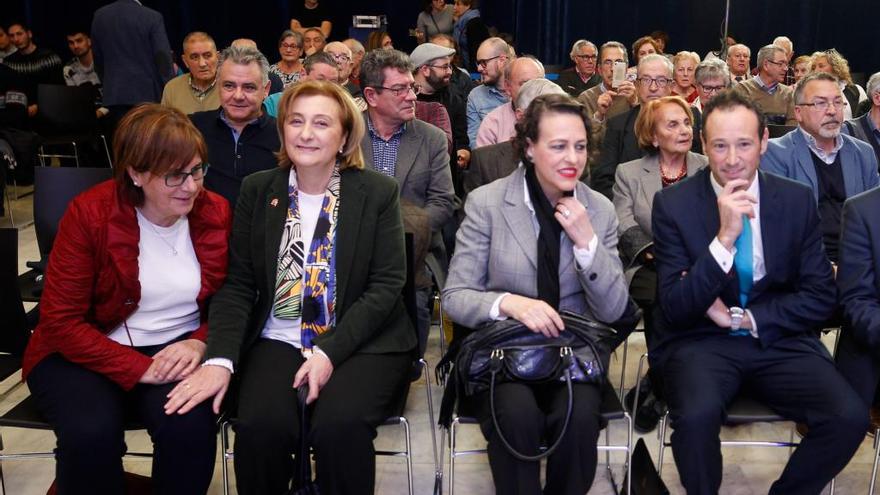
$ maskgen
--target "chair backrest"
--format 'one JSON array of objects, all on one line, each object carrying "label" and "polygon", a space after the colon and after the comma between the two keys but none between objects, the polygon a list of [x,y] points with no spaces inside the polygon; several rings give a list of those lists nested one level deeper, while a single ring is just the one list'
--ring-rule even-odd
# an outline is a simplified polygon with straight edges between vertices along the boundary
[{"label": "chair backrest", "polygon": [[75,196],[89,188],[112,177],[112,170],[108,168],[35,167],[33,210],[36,236],[42,260],[47,260],[56,234],[59,222],[69,203]]},{"label": "chair backrest", "polygon": [[79,86],[53,85],[39,84],[37,98],[38,108],[38,117],[43,129],[53,132],[90,133],[97,129],[97,119],[95,111],[95,88],[89,85]]},{"label": "chair backrest", "polygon": [[0,333],[0,352],[16,355],[22,355],[29,335],[28,331],[26,316],[18,286],[18,230],[13,228],[2,228],[0,232],[0,314],[3,320]]},{"label": "chair backrest", "polygon": [[798,126],[786,125],[771,125],[773,124],[767,126],[769,135],[769,138],[777,138],[789,133]]},{"label": "chair backrest", "polygon": [[405,236],[406,268],[407,266],[406,280],[403,292],[404,303],[407,311],[417,335],[418,335],[418,317],[416,291],[415,285],[414,252],[414,235],[408,231]]}]

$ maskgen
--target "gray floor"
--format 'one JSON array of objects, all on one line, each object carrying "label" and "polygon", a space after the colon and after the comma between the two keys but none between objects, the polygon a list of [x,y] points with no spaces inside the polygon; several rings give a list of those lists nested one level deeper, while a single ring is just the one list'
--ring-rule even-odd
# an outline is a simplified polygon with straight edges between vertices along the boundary
[{"label": "gray floor", "polygon": [[[745,495],[766,493],[770,485],[783,469],[788,455],[787,449],[738,447],[724,450],[724,481],[721,492],[725,494]],[[431,443],[424,384],[420,381],[411,388],[406,414],[411,423],[414,453],[415,494],[430,494],[434,484],[434,471],[431,452]],[[53,462],[49,459],[3,462],[3,471],[8,495],[44,495],[53,478]],[[461,495],[494,493],[486,457],[482,454],[458,458],[456,473],[456,493]],[[836,494],[867,494],[874,450],[873,440],[867,437],[855,457],[837,479]],[[32,221],[32,196],[26,196],[18,200],[12,199],[15,221],[20,230],[19,269],[24,271],[25,261],[38,259],[38,254]],[[405,462],[398,458],[377,458],[376,493],[386,495],[406,494],[407,490]],[[2,430],[4,453],[51,450],[54,443],[52,432],[38,432],[7,428]],[[723,430],[722,438],[755,438],[785,440],[789,439],[790,423],[756,425]],[[630,338],[629,358],[626,367],[627,386],[634,384],[638,357],[646,350],[641,333]],[[397,449],[403,447],[403,437],[397,427],[382,427],[376,443],[377,449]],[[485,444],[476,426],[466,426],[460,439],[460,448],[479,448]],[[683,494],[671,456],[664,465],[662,476],[673,494]],[[20,386],[0,402],[0,413],[4,412],[28,394],[26,386]],[[604,470],[600,468],[590,494],[613,494]],[[149,449],[149,440],[142,431],[128,434],[128,446],[133,450]],[[427,357],[429,363],[436,363],[439,356],[439,329],[434,327]],[[126,470],[148,474],[151,464],[146,460],[126,460]],[[621,422],[614,422],[611,427],[612,443],[625,441],[625,430]],[[658,443],[656,432],[643,436],[656,463]],[[215,478],[209,493],[223,494],[219,455]],[[611,456],[615,474],[620,481],[623,462],[623,455],[617,454]],[[619,354],[612,359],[611,376],[618,380],[622,368]],[[19,378],[13,377],[0,385],[0,392],[9,389]],[[433,386],[435,409],[439,405],[441,390]],[[0,227],[10,227],[9,216],[0,218]]]}]

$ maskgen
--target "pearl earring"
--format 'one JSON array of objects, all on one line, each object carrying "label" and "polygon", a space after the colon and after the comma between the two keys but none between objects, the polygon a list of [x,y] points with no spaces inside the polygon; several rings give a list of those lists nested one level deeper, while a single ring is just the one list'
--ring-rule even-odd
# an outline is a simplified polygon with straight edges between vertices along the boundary
[{"label": "pearl earring", "polygon": [[140,185],[137,181],[133,181],[134,186],[139,187],[140,187]]}]

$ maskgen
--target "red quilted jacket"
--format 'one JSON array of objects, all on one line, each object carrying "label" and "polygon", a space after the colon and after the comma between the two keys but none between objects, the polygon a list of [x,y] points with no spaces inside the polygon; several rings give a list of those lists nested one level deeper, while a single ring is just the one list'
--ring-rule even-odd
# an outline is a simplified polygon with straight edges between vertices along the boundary
[{"label": "red quilted jacket", "polygon": [[[126,390],[131,389],[150,366],[152,359],[129,347],[111,340],[105,336],[137,310],[140,297],[138,258],[139,229],[134,207],[122,200],[113,181],[106,181],[75,197],[60,222],[49,260],[40,305],[40,321],[26,349],[23,362],[23,378],[46,356],[57,352],[70,361],[105,375]],[[231,228],[231,213],[227,200],[214,193],[204,190],[197,198],[188,217],[191,237],[196,255],[201,267],[201,288],[197,297],[202,323],[193,336],[205,341],[207,334],[207,301],[220,288],[226,276],[228,260],[228,239]]]}]

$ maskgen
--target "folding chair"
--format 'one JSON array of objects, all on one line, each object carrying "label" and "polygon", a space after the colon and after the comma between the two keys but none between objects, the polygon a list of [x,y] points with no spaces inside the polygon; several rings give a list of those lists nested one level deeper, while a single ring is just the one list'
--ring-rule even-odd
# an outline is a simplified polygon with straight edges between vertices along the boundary
[{"label": "folding chair", "polygon": [[[39,149],[38,157],[44,167],[46,158],[73,158],[78,168],[80,164],[80,155],[77,142],[96,142],[97,138],[102,142],[108,164],[112,167],[112,161],[105,136],[99,132],[95,106],[95,88],[90,86],[47,85],[39,84],[37,97],[38,109],[37,120],[40,126],[40,134],[44,140]],[[74,154],[46,153],[45,146],[70,145]]]}]

